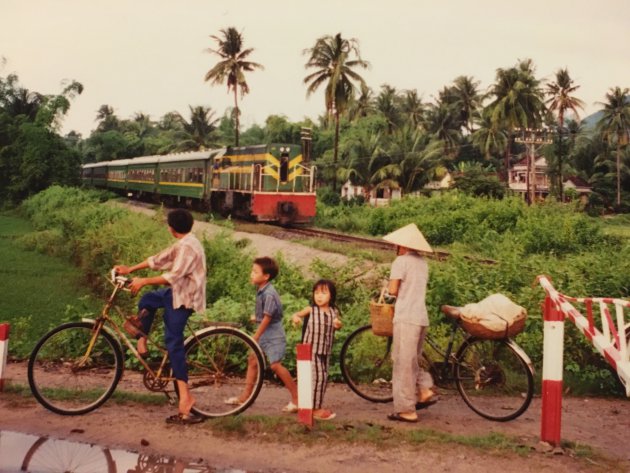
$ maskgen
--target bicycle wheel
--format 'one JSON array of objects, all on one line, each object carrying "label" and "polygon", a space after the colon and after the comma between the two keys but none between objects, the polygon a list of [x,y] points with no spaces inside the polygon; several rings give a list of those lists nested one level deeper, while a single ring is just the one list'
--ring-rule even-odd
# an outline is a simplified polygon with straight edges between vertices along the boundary
[{"label": "bicycle wheel", "polygon": [[533,374],[527,363],[506,340],[484,340],[471,338],[464,341],[457,354],[456,375],[456,381],[458,389],[464,401],[474,412],[487,419],[497,421],[506,421],[514,419],[521,415],[529,406],[533,395]]},{"label": "bicycle wheel", "polygon": [[392,369],[391,350],[392,338],[373,335],[370,324],[356,330],[346,339],[341,350],[340,359],[341,372],[348,386],[361,397],[373,402],[389,402],[393,401],[392,392]]},{"label": "bicycle wheel", "polygon": [[31,390],[36,399],[46,408],[56,413],[64,415],[75,415],[87,413],[102,405],[112,394],[122,374],[123,368],[123,355],[118,343],[110,334],[101,329],[90,351],[89,347],[94,333],[95,324],[86,322],[78,322],[64,324],[54,329],[43,337],[37,344],[31,354],[28,366],[28,379]]},{"label": "bicycle wheel", "polygon": [[[259,346],[247,335],[235,329],[220,327],[203,333],[192,339],[187,343],[185,349],[188,366],[189,385],[196,402],[192,410],[196,414],[212,418],[237,414],[247,409],[255,400],[259,393],[263,383],[264,363],[264,356]],[[240,397],[245,391],[249,356],[253,356],[257,363],[257,368],[252,391],[244,403],[235,405],[226,403],[228,399]]]},{"label": "bicycle wheel", "polygon": [[44,438],[39,438],[30,448],[26,455],[21,466],[21,471],[46,472],[62,472],[89,473],[93,472],[116,473],[116,465],[108,449],[89,444]]}]

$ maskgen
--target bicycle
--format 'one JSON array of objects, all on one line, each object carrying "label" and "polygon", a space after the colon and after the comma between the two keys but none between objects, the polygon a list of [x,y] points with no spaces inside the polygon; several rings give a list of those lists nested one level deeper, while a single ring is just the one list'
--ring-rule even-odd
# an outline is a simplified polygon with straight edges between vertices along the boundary
[{"label": "bicycle", "polygon": [[[167,350],[149,337],[148,342],[157,348],[162,357],[159,364],[152,366],[142,357],[114,319],[109,315],[113,306],[124,320],[124,316],[114,304],[116,298],[129,282],[128,278],[118,275],[112,270],[110,281],[114,288],[98,318],[66,323],[54,328],[40,339],[30,355],[28,366],[28,379],[31,390],[38,402],[51,411],[64,415],[80,415],[95,410],[110,398],[122,376],[124,368],[123,342],[144,369],[143,384],[150,391],[163,393],[171,400],[167,386],[172,382],[177,396],[177,384],[170,372]],[[216,322],[196,331],[187,323],[187,330],[191,332],[184,343],[189,376],[189,386],[196,400],[191,412],[203,417],[211,418],[237,414],[244,411],[254,402],[262,387],[265,368],[265,358],[259,346],[250,336],[236,328],[235,324]],[[240,405],[228,405],[223,401],[227,398],[241,395],[244,390],[248,358],[251,354],[257,361],[257,374],[252,394]]]},{"label": "bicycle", "polygon": [[[437,387],[448,388],[454,382],[463,400],[474,412],[487,419],[495,421],[508,421],[517,418],[527,410],[533,397],[534,385],[532,363],[525,351],[510,338],[492,340],[476,338],[466,333],[460,324],[458,307],[442,306],[441,310],[446,315],[452,329],[446,348],[441,347],[434,337],[427,335],[423,351],[419,358],[419,365],[431,374]],[[343,378],[350,388],[361,397],[372,402],[392,402],[392,363],[390,354],[393,337],[375,336],[369,324],[352,332],[343,344],[340,355],[340,362]],[[456,336],[464,337],[462,343],[454,350]]]},{"label": "bicycle", "polygon": [[89,444],[53,439],[46,437],[39,437],[33,444],[26,453],[21,466],[21,471],[52,471],[93,472],[116,473],[116,463],[108,449]]}]

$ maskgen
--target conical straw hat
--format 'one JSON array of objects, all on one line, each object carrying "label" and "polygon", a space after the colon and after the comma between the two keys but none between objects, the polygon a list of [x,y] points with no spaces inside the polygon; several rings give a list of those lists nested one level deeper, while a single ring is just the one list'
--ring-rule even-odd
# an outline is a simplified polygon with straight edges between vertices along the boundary
[{"label": "conical straw hat", "polygon": [[423,235],[415,224],[412,223],[395,231],[388,234],[383,237],[384,240],[399,246],[402,246],[411,249],[424,252],[434,252]]}]

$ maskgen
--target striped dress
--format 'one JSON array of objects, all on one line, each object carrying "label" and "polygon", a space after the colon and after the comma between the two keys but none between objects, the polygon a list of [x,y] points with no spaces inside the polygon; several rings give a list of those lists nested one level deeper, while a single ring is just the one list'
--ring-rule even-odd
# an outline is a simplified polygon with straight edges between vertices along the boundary
[{"label": "striped dress", "polygon": [[312,305],[310,314],[305,322],[305,329],[303,339],[303,343],[311,344],[312,349],[313,377],[313,387],[314,391],[313,402],[313,409],[319,409],[322,407],[324,394],[326,389],[329,365],[335,330],[333,324],[334,318],[338,316],[338,310],[332,307],[325,311],[321,310],[318,306]]}]

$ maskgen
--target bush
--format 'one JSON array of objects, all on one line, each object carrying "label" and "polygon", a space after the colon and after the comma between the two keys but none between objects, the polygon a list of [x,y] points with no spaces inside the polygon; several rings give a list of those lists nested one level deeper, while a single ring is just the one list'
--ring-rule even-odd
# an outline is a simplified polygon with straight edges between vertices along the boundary
[{"label": "bush", "polygon": [[335,206],[339,205],[341,201],[341,197],[339,193],[335,191],[328,187],[322,187],[317,190],[317,199],[326,205],[331,206]]}]

